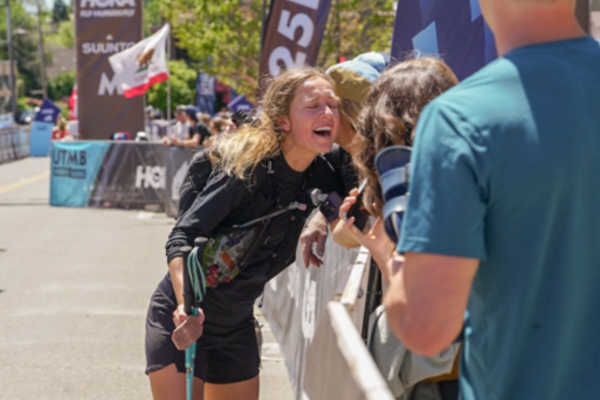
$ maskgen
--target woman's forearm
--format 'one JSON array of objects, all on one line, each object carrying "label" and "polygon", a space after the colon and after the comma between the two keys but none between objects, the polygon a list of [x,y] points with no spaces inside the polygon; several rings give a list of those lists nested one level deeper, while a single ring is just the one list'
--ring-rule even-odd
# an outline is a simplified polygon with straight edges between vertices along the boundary
[{"label": "woman's forearm", "polygon": [[174,292],[175,293],[178,305],[184,304],[183,289],[183,257],[174,257],[169,263],[169,270]]}]

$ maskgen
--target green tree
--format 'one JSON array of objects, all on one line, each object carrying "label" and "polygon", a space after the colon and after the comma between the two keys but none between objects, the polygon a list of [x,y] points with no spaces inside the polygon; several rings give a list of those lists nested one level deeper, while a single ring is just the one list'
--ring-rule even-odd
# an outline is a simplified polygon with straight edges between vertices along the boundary
[{"label": "green tree", "polygon": [[[197,73],[195,69],[188,66],[184,60],[175,60],[169,62],[171,89],[171,105],[172,111],[178,104],[194,104],[195,100],[195,89]],[[167,110],[167,82],[154,85],[147,91],[147,103],[158,109],[165,111]]]},{"label": "green tree", "polygon": [[54,78],[49,81],[47,89],[49,98],[54,101],[58,101],[65,97],[69,97],[75,84],[75,72],[65,72],[61,73]]},{"label": "green tree", "polygon": [[[158,15],[165,18],[171,23],[178,47],[185,49],[191,58],[200,61],[202,71],[215,75],[218,79],[251,98],[254,96],[258,81],[262,0],[161,0]],[[330,16],[317,62],[317,66],[326,67],[334,64],[339,56],[350,58],[367,51],[390,51],[394,17],[393,5],[398,0],[333,0]],[[147,0],[149,12],[156,16],[156,0]]]},{"label": "green tree", "polygon": [[202,66],[202,71],[217,76],[219,80],[235,88],[239,92],[252,97],[256,89],[259,66],[259,61],[262,0],[163,0],[160,4],[161,14],[172,24],[174,36],[177,40],[177,46],[186,50],[191,58],[200,62]]},{"label": "green tree", "polygon": [[395,15],[393,8],[397,0],[333,0],[328,23],[320,50],[319,57],[319,65],[325,67],[331,66],[337,62],[338,57],[342,56],[351,59],[362,53],[370,51],[390,53]]},{"label": "green tree", "polygon": [[[24,94],[30,94],[31,90],[40,88],[40,63],[37,43],[36,22],[25,10],[20,2],[11,1],[11,20],[13,32],[13,52],[17,67],[19,77],[17,82],[21,81],[24,85],[18,89],[23,89]],[[0,18],[0,41],[2,44],[0,47],[0,59],[8,60],[7,31],[6,18]],[[45,60],[49,60],[47,56]]]},{"label": "green tree", "polygon": [[64,2],[63,0],[55,0],[53,9],[52,14],[52,19],[53,23],[57,24],[62,21],[68,21],[69,19],[69,15],[67,7]]},{"label": "green tree", "polygon": [[71,20],[61,21],[57,26],[54,33],[49,34],[45,35],[44,39],[45,43],[49,43],[65,48],[75,48],[75,32],[74,19],[69,19]]},{"label": "green tree", "polygon": [[161,0],[144,0],[143,17],[145,24],[144,30],[146,38],[152,34],[152,29],[162,25],[163,20],[161,10]]}]

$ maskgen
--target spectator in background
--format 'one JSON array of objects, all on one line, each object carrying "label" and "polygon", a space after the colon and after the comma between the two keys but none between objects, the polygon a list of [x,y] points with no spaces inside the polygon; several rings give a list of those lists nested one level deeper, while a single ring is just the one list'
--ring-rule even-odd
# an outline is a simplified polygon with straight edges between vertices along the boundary
[{"label": "spectator in background", "polygon": [[69,133],[67,129],[67,120],[61,115],[59,115],[56,125],[53,130],[52,135],[52,140],[59,140],[64,138],[69,135]]},{"label": "spectator in background", "polygon": [[200,113],[197,113],[198,120],[203,124],[207,126],[209,125],[211,118],[212,117],[208,114],[199,112]]},{"label": "spectator in background", "polygon": [[221,117],[226,119],[230,117],[230,113],[227,107],[222,107],[219,111],[218,116],[222,116]]},{"label": "spectator in background", "polygon": [[170,127],[167,131],[167,135],[162,138],[162,143],[167,146],[172,145],[182,145],[183,140],[187,139],[189,134],[189,125],[186,118],[186,107],[183,105],[177,105],[175,112],[175,117],[176,123]]},{"label": "spectator in background", "polygon": [[146,137],[148,141],[153,142],[158,141],[158,127],[154,124],[155,114],[155,110],[152,105],[148,105],[145,110],[146,111],[145,116],[145,129]]},{"label": "spectator in background", "polygon": [[397,252],[405,254],[404,263],[397,254],[390,261],[391,284],[385,299],[388,320],[402,341],[417,354],[431,355],[440,352],[464,332],[460,385],[463,400],[541,400],[594,399],[599,397],[600,311],[600,245],[600,211],[599,161],[600,137],[600,84],[600,44],[585,34],[574,17],[575,0],[480,0],[481,9],[494,34],[500,58],[430,103],[421,114],[412,158],[410,192]]},{"label": "spectator in background", "polygon": [[196,108],[192,106],[187,106],[185,116],[186,116],[186,120],[189,126],[189,131],[188,136],[182,143],[183,146],[189,147],[193,147],[200,146],[203,141],[208,137],[210,137],[210,133],[208,127],[199,121],[198,118]]},{"label": "spectator in background", "polygon": [[202,143],[205,148],[211,147],[214,142],[224,131],[227,127],[227,120],[219,116],[217,116],[210,120],[209,125],[210,136],[205,139]]}]

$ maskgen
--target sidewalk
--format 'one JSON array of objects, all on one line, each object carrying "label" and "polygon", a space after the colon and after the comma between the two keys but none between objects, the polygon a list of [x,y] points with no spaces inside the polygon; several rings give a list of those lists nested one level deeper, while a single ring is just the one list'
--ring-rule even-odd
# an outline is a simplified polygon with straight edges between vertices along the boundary
[{"label": "sidewalk", "polygon": [[265,318],[259,309],[255,307],[255,316],[262,325],[262,335],[263,339],[262,354],[262,368],[260,374],[260,383],[261,387],[260,400],[294,400],[293,393],[284,359],[279,346]]}]

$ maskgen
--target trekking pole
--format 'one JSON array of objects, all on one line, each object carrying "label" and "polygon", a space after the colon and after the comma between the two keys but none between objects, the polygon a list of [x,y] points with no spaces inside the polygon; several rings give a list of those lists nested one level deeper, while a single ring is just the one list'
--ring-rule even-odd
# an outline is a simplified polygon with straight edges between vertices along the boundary
[{"label": "trekking pole", "polygon": [[[202,255],[207,242],[207,238],[197,238],[194,243],[195,247],[194,249],[188,246],[182,247],[181,250],[183,254],[184,270],[183,279],[184,277],[184,310],[187,315],[195,317],[199,316],[199,306],[205,292],[204,274],[199,259]],[[186,400],[192,400],[193,394],[193,383],[197,342],[195,341],[189,346],[185,350],[186,388]]]},{"label": "trekking pole", "polygon": [[[184,290],[183,294],[184,300],[184,310],[187,315],[193,315],[192,305],[193,303],[193,293],[188,265],[188,258],[193,249],[189,246],[185,246],[181,248],[183,259],[183,278]],[[193,386],[194,366],[196,346],[196,342],[195,342],[185,350],[186,387],[186,400],[192,400],[193,394]]]}]

